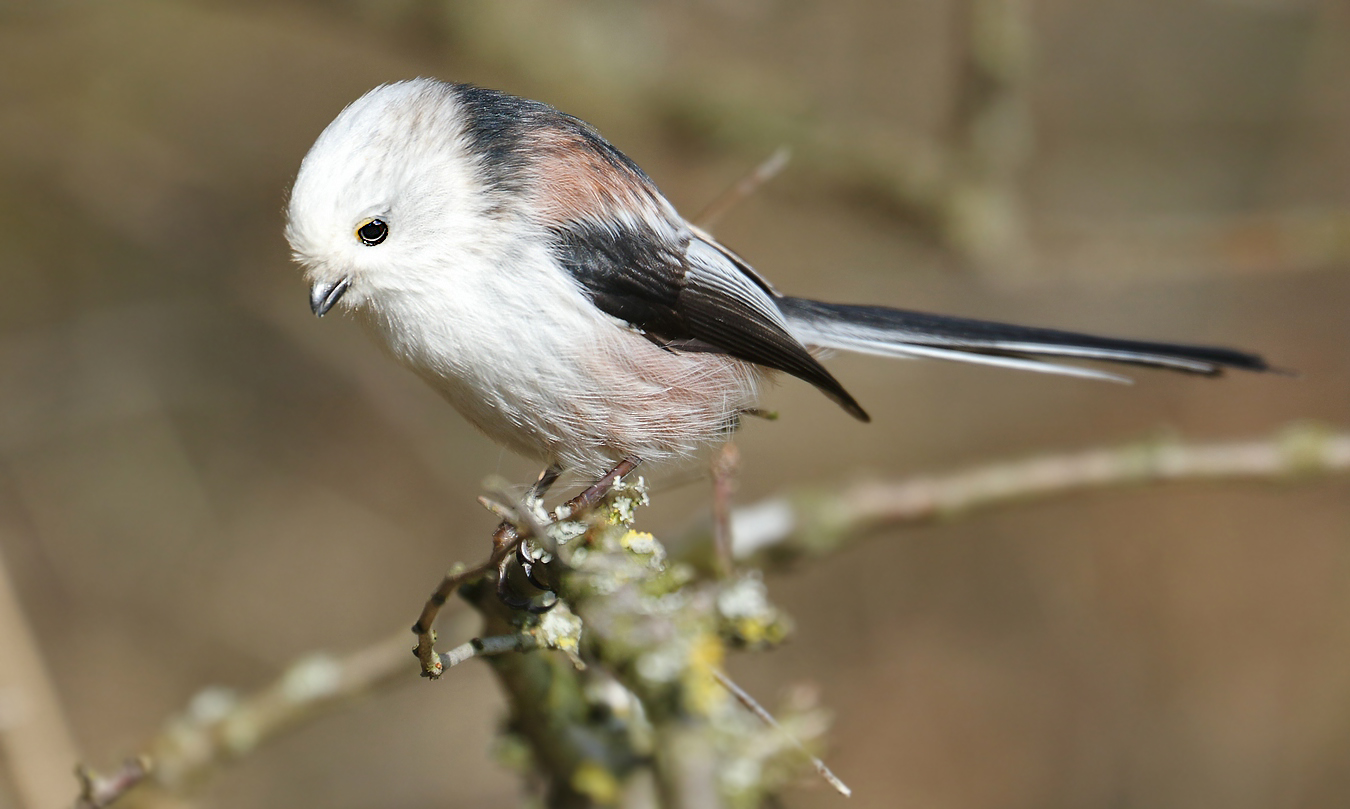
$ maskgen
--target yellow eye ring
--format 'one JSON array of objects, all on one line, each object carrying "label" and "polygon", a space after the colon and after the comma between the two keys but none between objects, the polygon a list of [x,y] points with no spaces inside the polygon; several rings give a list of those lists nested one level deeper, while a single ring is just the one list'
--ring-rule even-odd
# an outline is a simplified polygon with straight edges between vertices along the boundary
[{"label": "yellow eye ring", "polygon": [[355,234],[360,241],[367,246],[375,246],[384,241],[389,232],[388,225],[381,219],[376,218],[365,221],[356,229]]}]

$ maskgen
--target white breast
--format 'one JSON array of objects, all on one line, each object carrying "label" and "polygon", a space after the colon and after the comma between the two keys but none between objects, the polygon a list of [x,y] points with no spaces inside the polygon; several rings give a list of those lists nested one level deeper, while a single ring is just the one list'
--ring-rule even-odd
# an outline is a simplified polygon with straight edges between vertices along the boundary
[{"label": "white breast", "polygon": [[[704,445],[724,439],[744,410],[756,407],[758,386],[767,374],[762,368],[721,354],[669,352],[599,311],[542,247],[533,254],[483,251],[458,267],[424,268],[414,289],[383,289],[368,297],[364,319],[391,352],[443,394],[458,411],[491,438],[528,457],[593,474],[604,473],[626,455],[653,462],[693,455]],[[503,244],[531,244],[529,240],[512,240]]]}]

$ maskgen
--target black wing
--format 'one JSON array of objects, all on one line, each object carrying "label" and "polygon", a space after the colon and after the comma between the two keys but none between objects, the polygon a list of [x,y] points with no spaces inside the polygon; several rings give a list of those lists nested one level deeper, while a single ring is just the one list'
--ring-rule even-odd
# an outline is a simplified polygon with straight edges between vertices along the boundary
[{"label": "black wing", "polygon": [[553,227],[553,252],[598,308],[671,350],[716,351],[791,374],[816,386],[857,418],[868,422],[869,416],[831,374],[794,338],[772,295],[753,274],[745,272],[734,256],[709,240],[683,229],[660,232],[646,225],[604,226],[583,219]]}]

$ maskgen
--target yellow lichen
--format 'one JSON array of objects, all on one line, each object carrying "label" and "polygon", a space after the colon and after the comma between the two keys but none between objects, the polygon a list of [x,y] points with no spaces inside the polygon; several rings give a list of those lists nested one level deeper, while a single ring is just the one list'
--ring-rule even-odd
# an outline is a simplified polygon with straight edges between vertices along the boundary
[{"label": "yellow lichen", "polygon": [[647,553],[651,552],[651,545],[655,540],[654,536],[648,532],[641,532],[629,529],[620,539],[620,543],[623,548],[633,550],[636,543],[639,552]]},{"label": "yellow lichen", "polygon": [[766,641],[768,637],[768,628],[764,622],[754,617],[743,617],[734,622],[736,636],[744,643],[749,646],[755,646]]},{"label": "yellow lichen", "polygon": [[684,674],[684,691],[686,707],[692,713],[705,716],[710,714],[726,700],[727,694],[711,673],[720,668],[725,657],[725,647],[715,633],[701,633],[691,643],[688,650],[688,664]]},{"label": "yellow lichen", "polygon": [[577,792],[586,796],[596,803],[602,805],[611,805],[617,802],[620,795],[620,785],[618,781],[604,765],[591,759],[583,762],[573,773],[570,782],[571,787]]}]

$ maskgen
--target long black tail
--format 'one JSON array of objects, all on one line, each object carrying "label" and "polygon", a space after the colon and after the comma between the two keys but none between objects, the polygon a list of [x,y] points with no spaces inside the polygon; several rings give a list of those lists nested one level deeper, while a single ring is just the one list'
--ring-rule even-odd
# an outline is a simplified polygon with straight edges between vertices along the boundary
[{"label": "long black tail", "polygon": [[1129,340],[914,312],[876,306],[832,304],[785,296],[776,300],[796,337],[807,345],[892,357],[929,357],[1003,366],[1035,371],[1129,382],[1128,378],[1089,368],[1045,362],[1036,357],[1084,359],[1162,368],[1201,375],[1220,375],[1226,367],[1259,372],[1273,370],[1260,355],[1226,348]]}]

